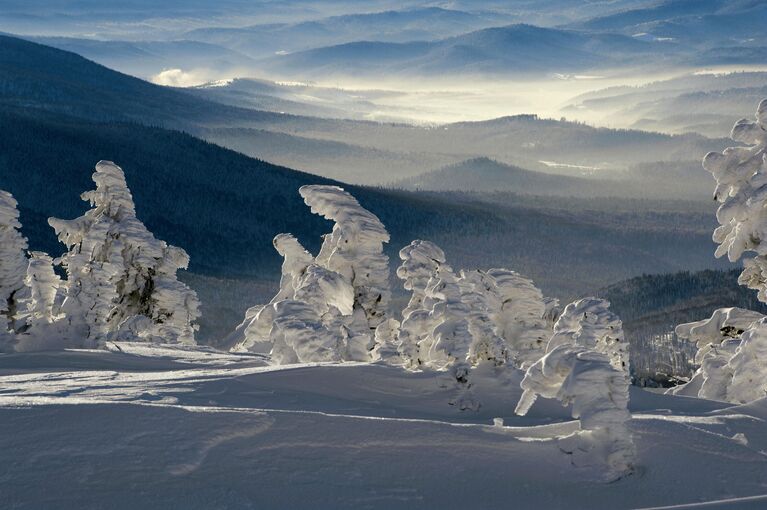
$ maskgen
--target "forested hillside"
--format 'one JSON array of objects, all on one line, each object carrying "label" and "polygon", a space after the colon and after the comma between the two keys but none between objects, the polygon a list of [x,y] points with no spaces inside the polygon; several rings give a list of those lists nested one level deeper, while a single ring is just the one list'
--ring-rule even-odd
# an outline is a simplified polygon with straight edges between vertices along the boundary
[{"label": "forested hillside", "polygon": [[[758,301],[755,292],[737,284],[739,268],[726,271],[707,270],[696,272],[686,271],[668,274],[645,275],[612,285],[600,291],[599,295],[610,301],[612,309],[621,316],[626,334],[631,346],[632,366],[635,376],[662,382],[669,376],[690,377],[695,367],[693,361],[696,349],[693,345],[676,338],[674,331],[675,325],[706,319],[718,308],[737,307],[767,314],[767,305]],[[668,372],[658,375],[653,370],[666,366]]]}]

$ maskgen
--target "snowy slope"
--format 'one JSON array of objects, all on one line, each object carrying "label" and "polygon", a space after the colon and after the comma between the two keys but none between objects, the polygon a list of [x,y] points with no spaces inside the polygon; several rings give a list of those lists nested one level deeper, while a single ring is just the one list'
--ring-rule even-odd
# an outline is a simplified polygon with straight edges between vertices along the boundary
[{"label": "snowy slope", "polygon": [[[592,474],[577,471],[551,438],[572,432],[578,426],[557,402],[540,400],[525,418],[513,417],[521,374],[511,373],[504,381],[477,376],[477,394],[484,406],[477,412],[461,412],[447,404],[451,392],[442,386],[440,373],[412,373],[380,365],[358,364],[269,367],[261,357],[218,353],[212,350],[172,349],[120,343],[109,352],[76,351],[54,354],[0,356],[0,507],[32,509],[147,508],[179,509],[216,508],[638,508],[765,495],[767,400],[741,407],[684,397],[659,395],[631,388],[632,429],[640,452],[638,472],[611,485],[592,481]],[[755,498],[714,508],[764,508],[765,498]],[[492,426],[493,417],[504,417],[508,427]]]}]

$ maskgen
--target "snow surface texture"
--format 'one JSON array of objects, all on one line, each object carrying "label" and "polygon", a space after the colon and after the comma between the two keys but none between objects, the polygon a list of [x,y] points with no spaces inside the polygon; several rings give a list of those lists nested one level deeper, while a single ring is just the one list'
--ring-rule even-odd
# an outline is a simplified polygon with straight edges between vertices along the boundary
[{"label": "snow surface texture", "polygon": [[14,332],[18,327],[20,300],[24,298],[25,287],[24,282],[26,271],[27,261],[26,257],[27,241],[19,231],[21,227],[17,202],[10,193],[0,190],[0,352],[13,349],[14,337],[7,331]]},{"label": "snow surface texture", "polygon": [[539,398],[523,418],[512,413],[520,394],[521,372],[512,370],[510,379],[498,379],[489,368],[474,370],[474,391],[484,404],[476,413],[445,405],[453,390],[441,385],[440,373],[411,371],[380,364],[321,364],[285,367],[268,366],[262,356],[222,353],[200,347],[190,348],[107,342],[107,350],[2,355],[0,363],[0,507],[22,510],[59,509],[256,509],[437,508],[620,510],[687,504],[729,500],[713,508],[763,508],[767,467],[767,399],[741,407],[694,398],[655,394],[632,386],[629,408],[634,418],[627,424],[636,444],[635,473],[607,485],[601,480],[601,471],[572,466],[590,457],[585,452],[568,455],[563,441],[581,428],[557,401]]}]

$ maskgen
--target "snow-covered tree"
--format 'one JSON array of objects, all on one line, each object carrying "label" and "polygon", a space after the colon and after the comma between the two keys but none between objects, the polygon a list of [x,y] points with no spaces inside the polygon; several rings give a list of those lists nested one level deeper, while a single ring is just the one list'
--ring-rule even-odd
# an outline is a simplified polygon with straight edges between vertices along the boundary
[{"label": "snow-covered tree", "polygon": [[446,258],[444,252],[432,242],[420,240],[416,240],[400,250],[399,256],[402,261],[401,265],[397,268],[397,276],[404,281],[403,287],[412,293],[409,302],[402,314],[403,318],[407,318],[413,310],[425,308],[423,303],[425,296],[426,288],[431,278],[438,272],[441,267],[446,265]]},{"label": "snow-covered tree", "polygon": [[[715,310],[710,318],[677,326],[676,333],[679,338],[695,343],[698,349],[695,361],[700,366],[687,386],[697,388],[697,395],[702,398],[723,401],[741,402],[740,398],[749,393],[747,381],[760,377],[761,371],[750,362],[763,363],[767,361],[757,355],[763,334],[759,333],[764,316],[758,312],[737,308],[724,308]],[[732,359],[747,336],[749,340],[736,361]],[[738,371],[738,389],[733,391],[732,387],[736,371]],[[758,392],[759,385],[754,383],[753,388]],[[749,333],[755,329],[754,335]]]},{"label": "snow-covered tree", "polygon": [[590,470],[601,464],[601,478],[607,481],[615,480],[631,472],[635,451],[633,440],[627,424],[631,417],[628,408],[628,381],[623,370],[615,367],[613,361],[605,354],[583,346],[565,343],[550,348],[545,356],[529,367],[521,383],[523,394],[515,411],[519,415],[526,415],[537,397],[556,398],[565,406],[572,405],[572,416],[580,420],[580,431],[559,440],[561,449],[572,455],[572,462],[575,466]]},{"label": "snow-covered tree", "polygon": [[728,361],[725,370],[732,375],[726,391],[726,400],[736,403],[747,403],[767,396],[767,318],[763,318],[743,333],[742,339],[738,345],[734,354]]},{"label": "snow-covered tree", "polygon": [[695,362],[700,364],[707,353],[721,345],[725,341],[737,339],[756,322],[765,317],[760,313],[740,308],[733,307],[729,308],[723,308],[715,310],[710,318],[699,321],[677,325],[675,329],[676,335],[681,339],[694,343],[698,350],[696,355]]},{"label": "snow-covered tree", "polygon": [[59,290],[62,286],[62,281],[54,271],[52,258],[47,253],[31,252],[25,279],[25,283],[31,294],[25,305],[25,313],[28,326],[33,331],[42,325],[52,323],[58,319],[58,309],[60,305],[57,300]]},{"label": "snow-covered tree", "polygon": [[237,349],[256,352],[263,351],[268,353],[271,348],[270,332],[274,318],[274,304],[285,299],[294,299],[297,283],[309,266],[314,263],[314,258],[300,243],[295,237],[289,234],[278,234],[272,242],[276,250],[283,258],[279,291],[267,305],[256,305],[247,310],[244,320],[227,340],[228,345],[234,345]]},{"label": "snow-covered tree", "polygon": [[176,271],[187,267],[189,259],[184,251],[156,239],[137,218],[134,203],[121,168],[111,162],[102,161],[97,164],[93,178],[97,189],[82,194],[83,199],[93,207],[82,216],[73,220],[49,219],[59,238],[70,250],[60,259],[67,272],[64,301],[60,309],[74,333],[85,337],[85,346],[96,346],[112,336],[168,343],[194,343],[195,321],[199,314],[199,302],[194,292],[176,279]]},{"label": "snow-covered tree", "polygon": [[621,371],[628,376],[629,368],[629,356],[628,343],[624,337],[621,320],[609,310],[609,302],[602,299],[590,297],[579,300],[567,305],[555,324],[553,334],[548,343],[547,352],[561,345],[574,345],[605,354],[616,369]]},{"label": "snow-covered tree", "polygon": [[[739,283],[757,291],[759,301],[767,302],[767,194],[767,98],[758,105],[755,121],[744,119],[737,122],[731,131],[731,138],[745,146],[727,148],[722,153],[712,152],[706,155],[702,164],[714,177],[717,183],[714,197],[720,204],[716,214],[720,225],[714,232],[713,238],[719,245],[715,253],[718,258],[727,254],[730,261],[735,262],[746,252],[755,252],[754,257],[745,260]],[[763,383],[766,346],[763,315],[745,310],[732,308],[716,310],[709,320],[677,326],[677,335],[695,342],[699,349],[696,360],[701,366],[687,386],[697,391],[699,397],[736,402],[744,402],[765,396]],[[684,388],[675,391],[689,391]]]},{"label": "snow-covered tree", "polygon": [[714,232],[713,238],[719,245],[716,251],[717,258],[727,254],[730,261],[735,262],[746,252],[754,252],[756,256],[743,262],[744,269],[739,279],[740,283],[758,291],[758,298],[763,302],[767,302],[767,239],[767,163],[765,159],[765,151],[767,147],[767,98],[758,105],[755,122],[744,119],[737,122],[731,131],[731,138],[747,146],[726,148],[723,153],[711,152],[704,157],[703,166],[712,173],[717,183],[714,198],[721,204],[716,214],[720,225]]},{"label": "snow-covered tree", "polygon": [[[492,317],[497,326],[498,334],[503,338],[518,366],[525,367],[539,359],[545,351],[551,332],[546,316],[550,309],[541,292],[530,280],[513,271],[505,269],[491,269],[488,273],[494,283],[490,291],[495,293],[497,304],[492,311]],[[552,306],[557,303],[554,299]]]},{"label": "snow-covered tree", "polygon": [[493,312],[497,312],[502,306],[494,290],[496,282],[489,274],[482,271],[462,271],[458,284],[461,290],[461,301],[469,308],[468,320],[472,341],[469,352],[469,360],[473,366],[483,362],[490,362],[497,366],[506,364],[509,360],[509,351],[507,343],[500,335],[496,317],[493,316]]},{"label": "snow-covered tree", "polygon": [[332,232],[326,236],[316,260],[317,264],[342,275],[349,281],[354,289],[354,310],[360,310],[364,315],[364,321],[356,321],[366,326],[367,331],[357,331],[361,334],[368,333],[372,336],[376,327],[384,321],[391,294],[389,283],[389,259],[383,252],[383,244],[389,242],[389,235],[381,221],[372,213],[362,207],[356,199],[340,187],[323,185],[307,185],[300,188],[299,192],[312,212],[335,222]]},{"label": "snow-covered tree", "polygon": [[0,190],[0,350],[4,349],[2,345],[10,342],[9,335],[17,330],[20,309],[20,303],[25,297],[24,279],[26,274],[27,262],[26,253],[27,241],[19,231],[21,227],[17,202],[10,193]]},{"label": "snow-covered tree", "polygon": [[[298,190],[313,212],[335,222],[332,232],[326,235],[319,253],[315,258],[290,234],[280,234],[274,240],[275,247],[284,259],[279,293],[268,304],[249,309],[243,322],[229,338],[239,348],[254,351],[271,350],[273,361],[278,362],[342,360],[371,361],[377,359],[376,331],[386,320],[386,308],[390,299],[388,258],[383,254],[383,243],[388,242],[389,236],[379,219],[361,206],[354,197],[337,186],[304,186]],[[300,311],[302,321],[314,328],[326,341],[321,342],[311,341],[304,347],[297,343],[309,339],[303,335],[291,333],[293,325],[284,314],[291,310]],[[316,357],[311,355],[311,348],[323,345]],[[336,349],[334,356],[328,356],[327,347]]]},{"label": "snow-covered tree", "polygon": [[401,265],[397,268],[397,276],[404,281],[404,288],[411,291],[411,296],[408,304],[402,313],[403,320],[398,335],[398,350],[406,365],[411,368],[417,368],[426,362],[431,342],[430,336],[434,326],[432,308],[435,302],[435,296],[427,296],[427,289],[431,283],[439,280],[441,275],[452,275],[452,268],[447,264],[444,252],[436,245],[428,241],[416,240],[399,251],[399,256],[402,261]]}]

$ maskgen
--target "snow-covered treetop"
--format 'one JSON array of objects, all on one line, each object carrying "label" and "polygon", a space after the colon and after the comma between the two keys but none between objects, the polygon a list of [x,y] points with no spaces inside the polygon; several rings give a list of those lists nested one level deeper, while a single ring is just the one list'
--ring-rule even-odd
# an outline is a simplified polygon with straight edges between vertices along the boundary
[{"label": "snow-covered treetop", "polygon": [[400,250],[399,256],[403,263],[397,269],[397,276],[404,281],[404,289],[412,291],[417,290],[424,291],[430,279],[440,266],[446,264],[446,258],[443,250],[430,241],[416,240],[409,245]]},{"label": "snow-covered treetop", "polygon": [[283,258],[282,272],[283,276],[289,275],[295,277],[301,274],[314,261],[314,257],[307,251],[293,235],[283,233],[276,236],[273,241],[273,245],[277,251]]},{"label": "snow-covered treetop", "polygon": [[1,190],[0,191],[0,225],[5,228],[21,229],[21,225],[19,219],[18,203],[11,193]]},{"label": "snow-covered treetop", "polygon": [[315,260],[318,265],[342,275],[351,283],[355,290],[355,307],[363,310],[371,331],[385,319],[385,310],[390,298],[388,257],[383,253],[383,244],[389,241],[389,235],[381,221],[371,212],[363,208],[355,198],[340,187],[324,185],[305,185],[298,190],[312,212],[335,222],[332,233],[325,236],[320,252]]},{"label": "snow-covered treetop", "polygon": [[536,287],[532,281],[511,270],[495,268],[488,271],[488,275],[494,279],[497,291],[500,297],[503,309],[517,318],[521,320],[525,319],[536,320],[542,319],[546,311],[546,304],[541,290]]},{"label": "snow-covered treetop", "polygon": [[336,223],[333,234],[337,234],[346,242],[353,241],[359,245],[380,244],[388,242],[390,238],[388,232],[377,216],[362,207],[354,197],[340,187],[325,185],[304,185],[298,191],[313,213],[317,214]]},{"label": "snow-covered treetop", "polygon": [[[0,190],[0,288],[8,292],[22,287],[27,264],[24,252],[27,248],[27,241],[19,231],[21,225],[19,218],[18,203],[10,193]],[[7,294],[0,297],[7,299]]]},{"label": "snow-covered treetop", "polygon": [[727,148],[723,153],[712,152],[706,155],[703,162],[704,168],[712,173],[717,182],[714,198],[721,203],[716,215],[720,225],[714,232],[713,238],[719,245],[715,253],[718,258],[727,254],[730,261],[737,261],[745,251],[754,251],[758,257],[744,262],[745,268],[739,280],[740,283],[758,291],[758,298],[767,303],[767,244],[762,241],[767,238],[767,213],[763,205],[767,202],[767,164],[765,160],[765,149],[767,145],[767,100],[763,100],[758,107],[755,121],[744,119],[737,122],[731,133],[731,138],[748,146]]},{"label": "snow-covered treetop", "polygon": [[624,337],[621,320],[609,310],[609,302],[603,299],[589,297],[568,304],[554,326],[554,331],[547,347],[547,353],[561,345],[577,345],[606,354],[615,368],[628,372],[628,344]]},{"label": "snow-covered treetop", "polygon": [[95,214],[104,214],[118,220],[126,217],[135,216],[136,212],[134,202],[121,168],[111,161],[101,160],[96,165],[96,170],[92,177],[97,186],[96,190],[89,191],[82,193],[82,199],[90,202],[96,209]]}]

